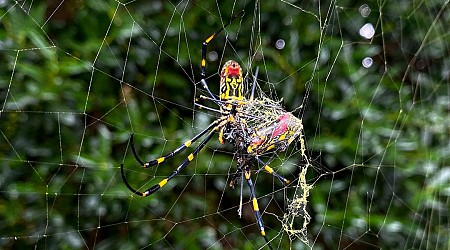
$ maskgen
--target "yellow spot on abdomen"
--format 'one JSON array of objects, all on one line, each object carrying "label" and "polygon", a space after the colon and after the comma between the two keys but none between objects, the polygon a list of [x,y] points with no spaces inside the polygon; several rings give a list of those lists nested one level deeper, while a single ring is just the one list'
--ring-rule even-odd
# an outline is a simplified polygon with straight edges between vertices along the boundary
[{"label": "yellow spot on abdomen", "polygon": [[158,158],[157,161],[158,164],[163,162],[165,159],[165,157],[160,157],[162,158]]},{"label": "yellow spot on abdomen", "polygon": [[194,156],[192,153],[188,156],[188,160],[191,161],[193,160]]}]

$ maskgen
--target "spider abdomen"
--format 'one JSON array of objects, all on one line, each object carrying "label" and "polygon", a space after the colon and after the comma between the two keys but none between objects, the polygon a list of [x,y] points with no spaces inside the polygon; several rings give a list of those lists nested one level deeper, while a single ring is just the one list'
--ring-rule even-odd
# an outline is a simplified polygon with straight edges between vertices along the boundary
[{"label": "spider abdomen", "polygon": [[255,132],[251,136],[250,144],[247,148],[247,153],[252,154],[261,154],[271,150],[276,151],[282,151],[286,150],[289,145],[293,140],[301,134],[302,125],[301,120],[291,114],[292,113],[285,112],[278,116],[277,120],[268,121],[256,127]]}]

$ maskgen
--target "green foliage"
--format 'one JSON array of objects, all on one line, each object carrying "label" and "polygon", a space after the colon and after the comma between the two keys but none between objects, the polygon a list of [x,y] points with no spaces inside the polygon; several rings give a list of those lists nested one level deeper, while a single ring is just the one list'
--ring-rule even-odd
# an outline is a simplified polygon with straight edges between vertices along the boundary
[{"label": "green foliage", "polygon": [[[202,42],[242,8],[246,15],[232,24],[209,45],[209,51],[217,52],[220,60],[208,62],[207,73],[211,91],[218,93],[218,71],[223,61],[236,58],[248,72],[259,66],[259,86],[270,98],[283,99],[285,107],[303,119],[308,154],[313,164],[308,173],[309,182],[315,185],[311,191],[308,211],[312,219],[307,231],[311,246],[318,249],[367,248],[418,248],[445,249],[449,247],[449,126],[449,39],[447,26],[450,21],[448,2],[433,0],[415,5],[407,0],[368,4],[372,12],[366,17],[361,16],[359,9],[365,2],[343,1],[321,1],[296,3],[265,1],[243,5],[211,2],[131,1],[128,5],[112,1],[61,1],[27,2],[0,1],[0,191],[0,249],[140,248],[159,249],[258,249],[266,243],[259,234],[250,205],[244,204],[242,219],[237,214],[241,189],[227,187],[236,165],[230,147],[213,140],[183,172],[154,196],[146,198],[133,196],[122,182],[119,165],[124,162],[127,175],[135,187],[149,187],[171,173],[186,154],[151,169],[142,170],[133,157],[129,145],[129,135],[135,132],[136,148],[143,159],[154,159],[172,150],[207,126],[214,118],[214,113],[195,107],[192,101],[205,91],[198,85]],[[285,188],[269,175],[254,173],[254,177],[268,235],[274,247],[280,249],[307,249],[305,245],[296,241],[291,242],[283,231],[280,219],[295,191],[293,186]],[[272,167],[290,179],[295,179],[303,163],[297,147],[273,159]],[[367,21],[374,25],[376,35],[370,40],[363,39],[357,32]],[[365,69],[360,63],[366,56],[373,59],[373,66]],[[284,49],[276,49],[275,44],[279,38],[286,42]],[[244,185],[244,203],[249,195]],[[201,105],[214,106],[199,99]]]}]

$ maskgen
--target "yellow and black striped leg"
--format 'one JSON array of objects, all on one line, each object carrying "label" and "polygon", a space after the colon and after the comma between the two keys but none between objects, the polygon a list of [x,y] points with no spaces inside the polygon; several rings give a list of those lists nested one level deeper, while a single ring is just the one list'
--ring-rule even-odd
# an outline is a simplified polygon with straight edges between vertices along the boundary
[{"label": "yellow and black striped leg", "polygon": [[238,17],[239,17],[243,16],[244,12],[244,10],[243,10],[236,15],[227,23],[221,28],[217,31],[211,35],[203,42],[202,47],[202,52],[201,71],[201,76],[204,77],[206,76],[205,67],[206,69],[206,60],[207,46],[212,39],[218,34],[221,32],[231,23]]},{"label": "yellow and black striped leg", "polygon": [[260,158],[256,157],[255,158],[262,167],[258,170],[258,172],[262,170],[264,170],[270,174],[271,174],[280,180],[283,184],[283,185],[287,185],[291,182],[277,173],[267,164],[263,162]]},{"label": "yellow and black striped leg", "polygon": [[261,235],[262,235],[267,243],[268,247],[272,250],[273,249],[266,235],[263,221],[259,208],[254,187],[254,185],[250,177],[251,173],[249,167],[245,167],[245,171],[244,175],[251,192],[251,198],[256,219],[258,225],[260,230]]},{"label": "yellow and black striped leg", "polygon": [[133,188],[129,183],[125,176],[124,171],[123,164],[121,164],[121,173],[123,181],[129,190],[136,194],[140,196],[148,196],[156,192],[157,191],[169,181],[174,177],[180,173],[194,158],[199,152],[207,143],[212,137],[214,134],[215,129],[210,131],[206,137],[182,163],[168,176],[157,184],[151,187],[143,192],[141,192]]},{"label": "yellow and black striped leg", "polygon": [[191,144],[200,138],[222,121],[225,119],[223,118],[219,118],[213,122],[205,129],[190,140],[187,141],[170,153],[157,159],[149,161],[144,163],[139,157],[136,151],[134,144],[134,136],[135,135],[131,134],[130,141],[132,151],[135,158],[139,163],[142,167],[146,168],[154,166],[165,161],[166,160],[171,158],[175,156],[183,151],[187,148],[191,146]]}]

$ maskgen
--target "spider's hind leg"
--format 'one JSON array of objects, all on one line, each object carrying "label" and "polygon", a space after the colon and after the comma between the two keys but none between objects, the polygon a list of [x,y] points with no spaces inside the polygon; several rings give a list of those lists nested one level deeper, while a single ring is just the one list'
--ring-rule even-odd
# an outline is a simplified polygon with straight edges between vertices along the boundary
[{"label": "spider's hind leg", "polygon": [[252,205],[256,220],[261,234],[267,243],[267,245],[271,250],[273,249],[267,236],[265,231],[264,224],[258,204],[254,187],[254,185],[250,177],[251,177],[251,173],[250,169],[247,165],[244,170],[244,175],[248,185],[250,189],[251,195]]}]

